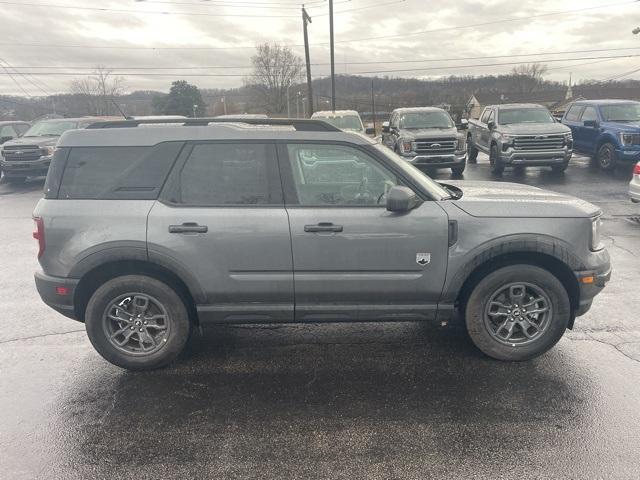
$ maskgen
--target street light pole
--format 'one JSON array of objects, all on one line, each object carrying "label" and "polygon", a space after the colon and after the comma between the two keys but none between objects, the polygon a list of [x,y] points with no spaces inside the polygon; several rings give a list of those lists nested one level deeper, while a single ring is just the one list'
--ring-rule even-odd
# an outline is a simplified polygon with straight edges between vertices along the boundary
[{"label": "street light pole", "polygon": [[311,18],[308,14],[303,5],[302,10],[303,28],[304,40],[305,56],[306,64],[307,86],[307,94],[309,115],[313,114],[313,97],[312,84],[311,73],[310,58],[308,37],[307,24],[312,22]]},{"label": "street light pole", "polygon": [[196,113],[198,106],[199,105],[195,104],[193,106],[193,118],[196,118]]},{"label": "street light pole", "polygon": [[331,74],[331,99],[332,111],[336,111],[335,84],[335,65],[334,42],[334,28],[333,5],[333,0],[329,0],[329,10],[330,32],[330,52]]},{"label": "street light pole", "polygon": [[290,103],[290,91],[291,81],[290,79],[287,85],[286,89],[287,113],[287,118],[291,118]]}]

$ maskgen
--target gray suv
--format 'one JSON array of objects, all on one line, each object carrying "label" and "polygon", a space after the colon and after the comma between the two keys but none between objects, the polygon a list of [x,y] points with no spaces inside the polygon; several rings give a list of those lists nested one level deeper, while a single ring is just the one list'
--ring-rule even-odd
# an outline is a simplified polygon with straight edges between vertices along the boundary
[{"label": "gray suv", "polygon": [[34,212],[41,270],[34,275],[41,298],[58,312],[85,323],[90,342],[106,360],[129,369],[151,369],[170,363],[185,346],[192,328],[222,323],[374,321],[434,321],[444,325],[463,318],[472,339],[485,354],[501,360],[528,360],[550,349],[579,316],[585,313],[610,276],[609,256],[599,240],[600,209],[573,197],[516,184],[472,182],[435,182],[387,148],[362,135],[343,132],[322,121],[273,119],[181,120],[103,122],[66,133],[60,138],[45,185],[45,194]]}]

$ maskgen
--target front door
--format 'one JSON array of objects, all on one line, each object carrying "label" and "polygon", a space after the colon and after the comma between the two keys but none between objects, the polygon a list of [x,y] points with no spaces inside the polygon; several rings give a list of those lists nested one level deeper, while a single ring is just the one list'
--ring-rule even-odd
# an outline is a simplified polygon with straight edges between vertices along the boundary
[{"label": "front door", "polygon": [[174,168],[158,202],[153,206],[148,219],[148,246],[150,259],[161,264],[168,263],[173,270],[191,280],[191,290],[196,299],[200,322],[248,322],[293,321],[293,279],[290,236],[274,145],[262,143],[197,143],[187,146]]},{"label": "front door", "polygon": [[382,164],[371,152],[351,146],[301,143],[284,145],[279,152],[291,232],[295,291],[295,317],[297,321],[350,320],[421,320],[434,318],[446,273],[448,249],[448,222],[446,214],[436,201],[425,201],[421,206],[407,213],[392,213],[385,209],[385,194],[393,185],[402,184],[402,179]]},{"label": "front door", "polygon": [[586,106],[581,117],[581,123],[578,129],[579,133],[575,139],[577,149],[584,152],[595,152],[596,141],[600,133],[600,128],[592,125],[584,125],[584,121],[593,122],[593,121],[598,122],[598,115],[594,106]]}]

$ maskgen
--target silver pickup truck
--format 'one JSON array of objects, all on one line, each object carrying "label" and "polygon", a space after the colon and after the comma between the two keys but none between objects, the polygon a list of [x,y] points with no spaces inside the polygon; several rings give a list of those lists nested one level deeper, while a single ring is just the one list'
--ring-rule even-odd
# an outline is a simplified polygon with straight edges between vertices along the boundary
[{"label": "silver pickup truck", "polygon": [[545,107],[535,104],[504,104],[485,107],[479,119],[469,121],[467,139],[467,154],[469,163],[475,163],[479,150],[489,155],[492,173],[501,174],[506,166],[549,166],[556,172],[564,172],[568,166],[572,155],[573,139],[569,128],[556,121]]}]

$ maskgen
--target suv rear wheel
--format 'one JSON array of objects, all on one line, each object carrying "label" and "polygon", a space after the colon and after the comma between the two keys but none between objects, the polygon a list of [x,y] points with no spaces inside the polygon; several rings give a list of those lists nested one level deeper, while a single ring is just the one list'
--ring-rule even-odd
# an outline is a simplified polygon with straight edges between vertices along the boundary
[{"label": "suv rear wheel", "polygon": [[606,143],[599,147],[596,155],[596,159],[599,166],[602,170],[609,171],[615,169],[617,163],[617,159],[615,149],[613,145],[609,143]]},{"label": "suv rear wheel", "polygon": [[521,264],[504,267],[493,272],[486,276],[476,285],[467,302],[465,312],[467,329],[474,344],[487,355],[496,359],[510,361],[520,361],[535,358],[548,350],[556,344],[565,332],[570,319],[571,312],[569,299],[566,290],[560,281],[548,271],[532,265]]},{"label": "suv rear wheel", "polygon": [[147,370],[164,366],[173,361],[183,349],[189,337],[190,331],[190,323],[186,307],[179,295],[165,283],[150,277],[138,275],[129,275],[111,279],[97,289],[88,302],[85,318],[87,334],[95,349],[108,361],[118,366],[132,370]]}]

